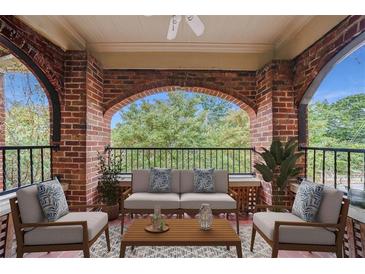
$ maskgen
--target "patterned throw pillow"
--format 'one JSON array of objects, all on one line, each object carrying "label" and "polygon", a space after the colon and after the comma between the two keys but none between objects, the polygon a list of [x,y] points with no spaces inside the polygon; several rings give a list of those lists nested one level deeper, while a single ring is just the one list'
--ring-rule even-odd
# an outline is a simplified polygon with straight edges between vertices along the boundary
[{"label": "patterned throw pillow", "polygon": [[303,181],[300,185],[295,198],[292,209],[292,213],[302,219],[309,222],[314,221],[320,205],[322,197],[323,191],[324,186],[319,184],[307,181]]},{"label": "patterned throw pillow", "polygon": [[195,169],[194,167],[194,192],[199,193],[211,193],[215,192],[215,187],[213,178],[214,168],[210,169]]},{"label": "patterned throw pillow", "polygon": [[69,213],[69,210],[65,196],[61,185],[57,179],[53,179],[55,180],[39,183],[38,186],[38,197],[41,207],[46,218],[51,222],[55,221],[61,217]]},{"label": "patterned throw pillow", "polygon": [[154,193],[167,193],[171,192],[171,169],[157,168],[151,168],[149,182],[149,192]]}]

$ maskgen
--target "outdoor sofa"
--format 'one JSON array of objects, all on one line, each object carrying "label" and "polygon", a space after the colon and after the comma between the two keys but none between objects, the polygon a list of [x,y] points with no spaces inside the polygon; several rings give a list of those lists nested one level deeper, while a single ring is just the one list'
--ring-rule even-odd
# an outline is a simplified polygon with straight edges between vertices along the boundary
[{"label": "outdoor sofa", "polygon": [[122,232],[124,227],[124,218],[125,214],[152,214],[156,205],[160,206],[162,214],[177,214],[178,217],[182,217],[185,213],[193,215],[198,213],[202,203],[209,203],[214,214],[225,213],[235,213],[236,217],[237,234],[239,231],[237,194],[228,188],[228,172],[224,170],[214,170],[213,177],[215,188],[215,193],[194,193],[194,170],[172,170],[171,175],[171,193],[149,193],[149,180],[150,170],[144,169],[142,170],[134,170],[132,173],[132,187],[123,193],[121,203],[121,212],[122,216],[121,225]]}]

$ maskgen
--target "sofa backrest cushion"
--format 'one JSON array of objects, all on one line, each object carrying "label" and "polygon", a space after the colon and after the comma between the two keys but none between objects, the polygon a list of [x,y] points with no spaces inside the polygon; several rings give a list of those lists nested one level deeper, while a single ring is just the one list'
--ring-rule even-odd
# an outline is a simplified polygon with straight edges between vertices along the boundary
[{"label": "sofa backrest cushion", "polygon": [[32,186],[21,188],[16,192],[18,203],[22,223],[40,223],[45,221],[46,219],[43,214],[42,208],[38,199],[38,190],[37,185],[30,185]]},{"label": "sofa backrest cushion", "polygon": [[[181,170],[180,173],[180,187],[181,193],[193,193],[194,191],[194,174],[193,170]],[[227,193],[228,191],[228,172],[225,170],[214,170],[213,177],[213,178],[215,185],[215,192],[218,193]]]},{"label": "sofa backrest cushion", "polygon": [[[142,169],[138,170],[133,170],[132,173],[132,191],[133,193],[144,192],[149,192],[150,169]],[[180,193],[180,172],[177,170],[172,170],[171,173],[171,192],[174,193]]]},{"label": "sofa backrest cushion", "polygon": [[322,198],[321,202],[316,218],[317,221],[323,223],[331,223],[333,224],[338,222],[338,220],[342,204],[343,197],[344,193],[341,191],[337,189],[326,186],[325,186],[323,190]]}]

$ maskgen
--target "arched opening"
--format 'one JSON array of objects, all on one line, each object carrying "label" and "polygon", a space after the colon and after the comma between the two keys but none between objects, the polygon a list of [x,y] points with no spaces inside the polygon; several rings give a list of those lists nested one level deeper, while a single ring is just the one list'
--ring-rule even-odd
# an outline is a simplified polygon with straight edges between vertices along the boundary
[{"label": "arched opening", "polygon": [[50,113],[51,111],[50,120],[51,128],[50,132],[53,143],[59,143],[60,139],[60,133],[61,113],[59,96],[57,92],[53,86],[50,81],[43,72],[37,65],[30,56],[25,53],[6,38],[0,35],[0,45],[7,53],[17,58],[34,76],[42,87],[49,101],[50,105]]},{"label": "arched opening", "polygon": [[42,181],[47,178],[51,177],[51,158],[50,143],[51,129],[50,108],[48,98],[42,86],[35,75],[8,49],[0,46],[0,122],[1,170],[0,187],[4,190],[10,190],[30,183]]},{"label": "arched opening", "polygon": [[235,174],[252,173],[251,164],[252,157],[251,152],[250,120],[253,116],[254,110],[246,111],[249,107],[245,104],[225,94],[200,88],[175,88],[149,90],[135,95],[133,99],[129,98],[118,104],[118,109],[113,106],[113,116],[110,110],[105,113],[110,117],[111,133],[110,143],[112,148],[117,148],[113,152],[115,162],[120,161],[121,169],[128,173],[131,169],[155,166],[179,168],[183,169],[197,167],[227,168],[230,172]]},{"label": "arched opening", "polygon": [[365,175],[364,171],[365,161],[365,33],[355,39],[335,56],[330,62],[325,65],[313,82],[304,96],[300,106],[302,113],[300,128],[301,141],[309,148],[306,149],[307,163],[306,178],[343,188],[365,188]]}]

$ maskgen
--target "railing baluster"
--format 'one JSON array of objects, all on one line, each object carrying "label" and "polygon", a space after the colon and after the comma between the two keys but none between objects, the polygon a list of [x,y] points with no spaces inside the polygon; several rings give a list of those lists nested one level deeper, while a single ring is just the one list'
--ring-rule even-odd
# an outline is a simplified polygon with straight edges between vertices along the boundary
[{"label": "railing baluster", "polygon": [[43,182],[44,180],[44,152],[42,147],[41,149],[41,176]]},{"label": "railing baluster", "polygon": [[241,173],[241,150],[238,150],[238,161],[239,173]]},{"label": "railing baluster", "polygon": [[7,189],[6,170],[6,150],[2,150],[2,161],[3,177],[3,191],[6,191]]},{"label": "railing baluster", "polygon": [[245,149],[244,152],[244,171],[247,172],[247,153]]},{"label": "railing baluster", "polygon": [[184,149],[181,150],[182,158],[182,169],[184,169],[184,161],[185,163],[184,158]]},{"label": "railing baluster", "polygon": [[165,150],[165,168],[167,168],[167,150]]},{"label": "railing baluster", "polygon": [[313,159],[313,182],[317,181],[315,179],[316,164],[316,151],[314,148],[313,154],[314,152]]},{"label": "railing baluster", "polygon": [[207,150],[205,149],[203,149],[204,153],[204,167],[206,170],[207,166]]},{"label": "railing baluster", "polygon": [[224,163],[223,162],[223,157],[224,159],[223,154],[223,149],[221,149],[221,166],[223,170]]},{"label": "railing baluster", "polygon": [[210,168],[213,168],[212,159],[212,149],[210,149]]},{"label": "railing baluster", "polygon": [[[17,149],[17,175],[18,183],[18,187],[21,187],[21,169],[20,154],[20,149]],[[42,175],[43,173],[43,160],[42,162]],[[43,182],[43,178],[42,176],[42,180]]]},{"label": "railing baluster", "polygon": [[143,148],[142,151],[142,168],[145,169],[145,156],[144,158],[145,154],[144,155],[145,150]]},{"label": "railing baluster", "polygon": [[33,149],[30,149],[30,168],[31,180],[31,184],[35,183],[34,182],[34,178],[33,163]]},{"label": "railing baluster", "polygon": [[53,178],[53,148],[50,148],[50,176],[52,180]]},{"label": "railing baluster", "polygon": [[188,167],[188,171],[190,168],[190,149],[188,149],[187,158],[188,159],[187,161]]},{"label": "railing baluster", "polygon": [[127,174],[128,170],[128,166],[127,168],[128,164],[128,149],[125,149],[125,171]]},{"label": "railing baluster", "polygon": [[250,168],[250,173],[252,173],[252,165],[253,167],[252,162],[252,154],[253,150],[251,149],[249,154],[250,160],[249,158]]},{"label": "railing baluster", "polygon": [[232,151],[233,155],[232,154],[233,159],[233,165],[232,163],[233,167],[233,173],[235,173],[235,152],[233,149],[233,153]]},{"label": "railing baluster", "polygon": [[337,151],[334,151],[334,187],[337,188]]},{"label": "railing baluster", "polygon": [[349,151],[347,154],[347,183],[348,189],[350,189],[351,173],[351,156]]},{"label": "railing baluster", "polygon": [[323,151],[322,158],[322,184],[325,184],[325,153],[326,155],[325,151]]},{"label": "railing baluster", "polygon": [[215,157],[216,155],[215,167],[217,170],[218,166],[218,151],[219,150],[215,149]]}]

